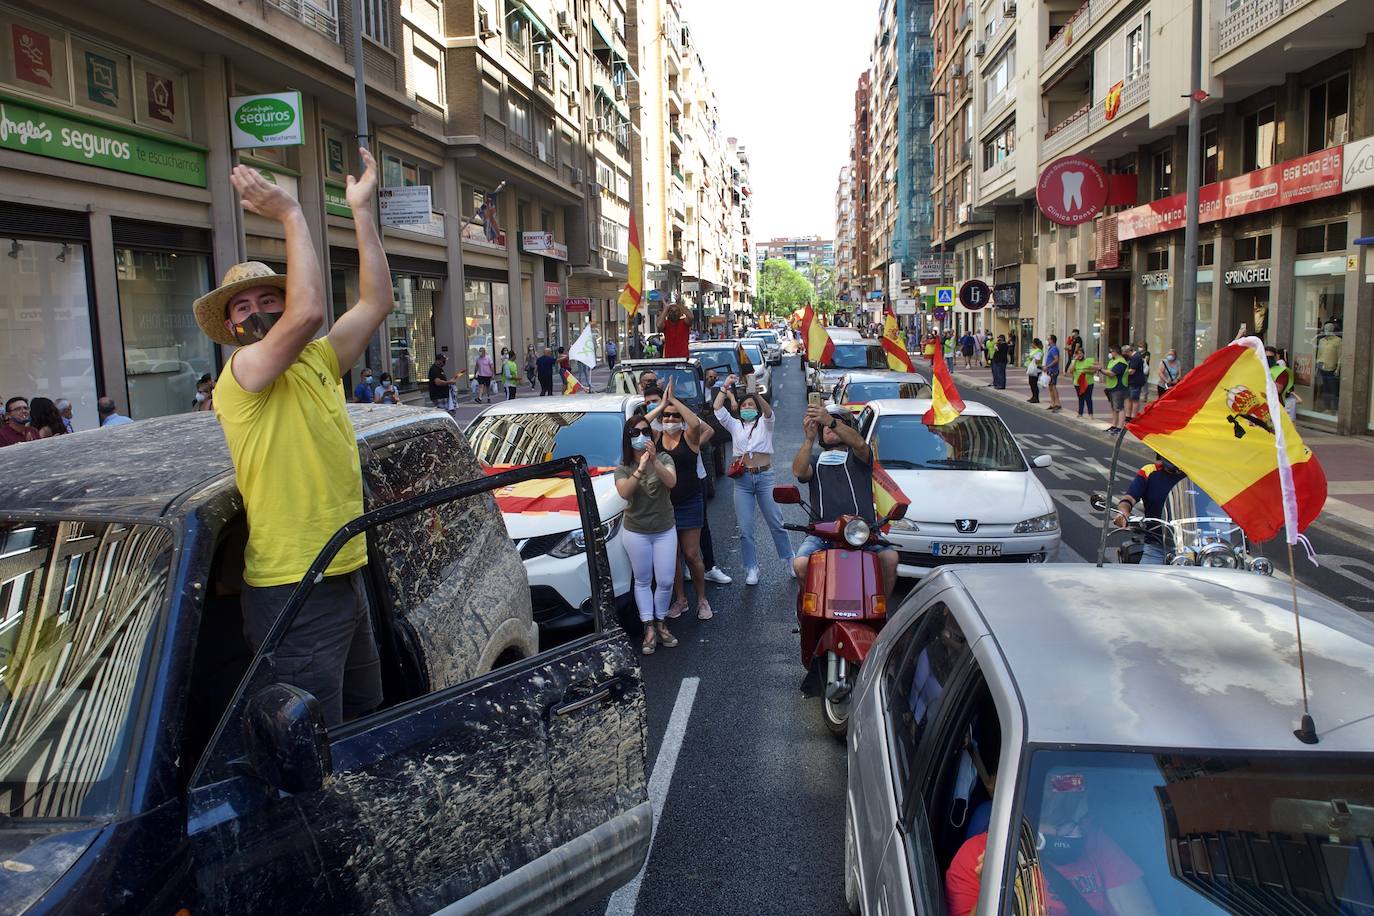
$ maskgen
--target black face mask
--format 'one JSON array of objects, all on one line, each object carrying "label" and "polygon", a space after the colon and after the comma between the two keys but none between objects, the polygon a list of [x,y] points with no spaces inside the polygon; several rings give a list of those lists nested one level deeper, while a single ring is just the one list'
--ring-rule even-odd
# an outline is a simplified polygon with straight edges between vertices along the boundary
[{"label": "black face mask", "polygon": [[265,338],[273,326],[282,316],[283,312],[266,312],[258,311],[247,316],[240,322],[231,324],[231,332],[240,347],[260,341]]},{"label": "black face mask", "polygon": [[1057,864],[1067,864],[1077,861],[1083,854],[1085,843],[1085,837],[1081,835],[1075,836],[1061,836],[1053,835],[1047,836],[1042,834],[1044,844],[1041,853],[1050,861]]}]

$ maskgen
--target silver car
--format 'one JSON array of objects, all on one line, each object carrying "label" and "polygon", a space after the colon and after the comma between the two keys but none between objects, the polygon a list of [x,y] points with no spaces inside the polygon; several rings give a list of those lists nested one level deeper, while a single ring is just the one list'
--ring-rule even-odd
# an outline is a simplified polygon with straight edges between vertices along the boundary
[{"label": "silver car", "polygon": [[1293,733],[1302,713],[1302,692],[1289,585],[1239,571],[1067,564],[1038,567],[949,567],[933,572],[903,603],[879,636],[856,687],[850,721],[845,839],[846,895],[851,911],[874,914],[1059,913],[1367,913],[1374,904],[1374,733],[1369,672],[1374,669],[1374,625],[1313,592],[1299,589],[1308,692],[1319,742],[1305,745]]}]

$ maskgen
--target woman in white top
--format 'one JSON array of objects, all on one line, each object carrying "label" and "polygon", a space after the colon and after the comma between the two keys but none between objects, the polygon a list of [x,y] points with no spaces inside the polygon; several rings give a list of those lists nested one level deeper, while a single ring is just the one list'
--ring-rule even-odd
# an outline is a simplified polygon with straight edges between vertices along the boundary
[{"label": "woman in white top", "polygon": [[738,376],[730,375],[716,396],[714,403],[715,417],[731,436],[734,454],[744,465],[744,473],[734,480],[734,504],[741,533],[743,563],[746,570],[746,585],[757,585],[759,578],[757,552],[754,536],[754,516],[756,506],[770,530],[779,558],[791,575],[792,551],[779,508],[772,498],[775,476],[772,468],[774,415],[766,399],[755,393],[747,393],[737,402],[732,388],[738,383]]}]

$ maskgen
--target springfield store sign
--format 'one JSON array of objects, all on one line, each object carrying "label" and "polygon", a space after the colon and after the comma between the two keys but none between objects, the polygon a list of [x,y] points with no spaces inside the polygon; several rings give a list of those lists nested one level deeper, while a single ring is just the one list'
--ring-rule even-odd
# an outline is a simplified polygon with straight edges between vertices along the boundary
[{"label": "springfield store sign", "polygon": [[233,97],[229,101],[232,144],[235,149],[301,145],[303,140],[301,93],[293,91],[280,93]]},{"label": "springfield store sign", "polygon": [[123,130],[94,119],[86,119],[0,95],[0,148],[7,149],[200,187],[206,187],[205,154],[201,148]]}]

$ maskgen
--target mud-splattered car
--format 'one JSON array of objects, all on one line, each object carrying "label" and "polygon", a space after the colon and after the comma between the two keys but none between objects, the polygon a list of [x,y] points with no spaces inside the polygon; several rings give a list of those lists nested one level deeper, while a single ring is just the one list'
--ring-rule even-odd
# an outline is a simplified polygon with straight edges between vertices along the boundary
[{"label": "mud-splattered car", "polygon": [[402,913],[435,911],[538,912],[575,908],[603,896],[642,867],[651,831],[645,772],[645,709],[636,656],[613,620],[604,539],[585,466],[576,458],[559,465],[577,484],[600,611],[594,632],[540,655],[523,567],[489,491],[529,472],[485,478],[451,418],[434,410],[351,406],[362,461],[366,511],[325,546],[316,571],[355,534],[367,537],[366,576],[384,673],[384,702],[380,710],[327,730],[312,696],[273,678],[273,649],[290,627],[309,585],[297,590],[256,655],[243,638],[239,596],[246,522],[223,437],[211,414],[188,414],[35,442],[0,452],[0,906],[6,912],[279,912]]}]

